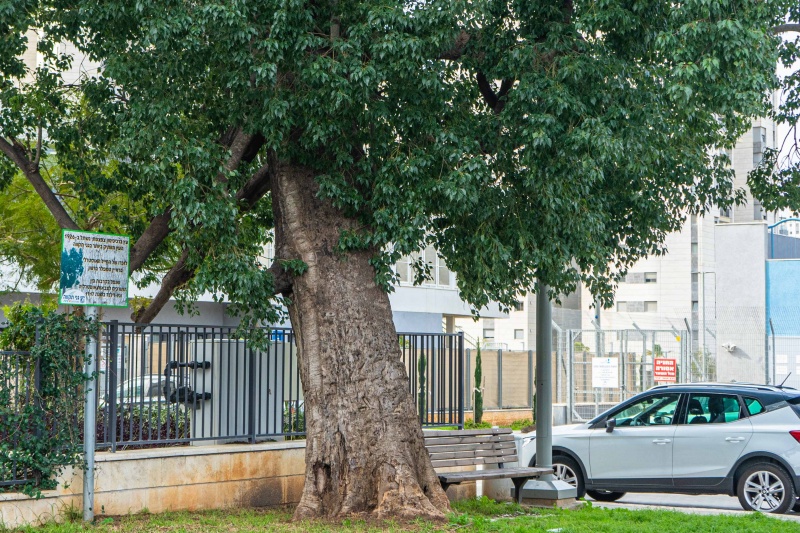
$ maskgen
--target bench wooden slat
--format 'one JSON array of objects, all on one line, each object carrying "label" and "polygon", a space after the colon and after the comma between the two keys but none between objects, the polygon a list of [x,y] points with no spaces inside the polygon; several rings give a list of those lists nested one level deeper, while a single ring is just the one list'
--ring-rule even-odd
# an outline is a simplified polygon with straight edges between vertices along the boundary
[{"label": "bench wooden slat", "polygon": [[518,459],[516,455],[510,455],[502,457],[494,457],[478,458],[460,459],[438,460],[432,460],[432,465],[436,468],[460,466],[464,466],[490,464],[499,464],[509,462],[516,462]]},{"label": "bench wooden slat", "polygon": [[439,445],[433,446],[426,443],[426,447],[430,453],[448,452],[455,451],[480,450],[515,450],[516,446],[514,442],[486,443],[457,444],[451,445]]},{"label": "bench wooden slat", "polygon": [[514,442],[513,436],[505,437],[507,436],[492,436],[490,437],[448,437],[432,439],[427,437],[424,441],[426,446],[430,446],[450,444],[466,444],[475,443],[498,442]]},{"label": "bench wooden slat", "polygon": [[496,469],[466,472],[443,473],[438,475],[439,478],[449,484],[457,484],[466,481],[485,479],[501,479],[525,477],[536,478],[546,474],[553,474],[553,469],[533,467],[531,468],[512,468]]},{"label": "bench wooden slat", "polygon": [[481,457],[501,457],[515,455],[516,451],[513,449],[506,449],[504,450],[469,450],[459,451],[437,452],[430,451],[430,456],[432,460],[436,460]]},{"label": "bench wooden slat", "polygon": [[426,438],[431,437],[444,436],[463,436],[486,435],[499,435],[506,434],[511,435],[513,431],[509,428],[490,428],[486,429],[460,430],[423,430],[423,434]]}]

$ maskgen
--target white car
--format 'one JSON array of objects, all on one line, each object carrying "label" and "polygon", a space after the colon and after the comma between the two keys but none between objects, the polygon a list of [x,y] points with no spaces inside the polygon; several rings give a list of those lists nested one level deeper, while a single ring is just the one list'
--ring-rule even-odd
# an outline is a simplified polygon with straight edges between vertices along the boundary
[{"label": "white car", "polygon": [[[116,395],[117,405],[121,405],[126,406],[130,405],[135,407],[136,405],[148,406],[154,403],[162,403],[167,401],[166,394],[168,385],[170,391],[176,391],[175,379],[168,379],[162,375],[153,374],[140,376],[127,380],[118,386]],[[99,407],[104,408],[109,400],[108,393],[106,398],[101,399]]]},{"label": "white car", "polygon": [[[628,492],[650,492],[736,495],[744,509],[772,513],[784,513],[791,509],[800,510],[800,391],[786,387],[733,383],[701,383],[657,386],[614,407],[585,424],[553,427],[553,464],[556,476],[576,487],[579,498],[586,494],[599,501],[615,501]],[[519,464],[535,466],[535,436],[522,442]]]}]

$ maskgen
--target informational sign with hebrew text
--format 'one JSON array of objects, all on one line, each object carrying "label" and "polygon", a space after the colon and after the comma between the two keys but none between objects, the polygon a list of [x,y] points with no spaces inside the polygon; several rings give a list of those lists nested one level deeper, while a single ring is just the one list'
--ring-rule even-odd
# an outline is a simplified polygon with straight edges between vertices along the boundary
[{"label": "informational sign with hebrew text", "polygon": [[653,371],[654,381],[660,383],[673,383],[677,381],[677,359],[672,359],[657,357],[654,361]]},{"label": "informational sign with hebrew text", "polygon": [[124,236],[72,230],[62,230],[62,241],[59,304],[114,307],[128,307],[129,248],[129,236]]},{"label": "informational sign with hebrew text", "polygon": [[619,388],[619,359],[616,357],[594,357],[592,360],[592,386],[595,388]]}]

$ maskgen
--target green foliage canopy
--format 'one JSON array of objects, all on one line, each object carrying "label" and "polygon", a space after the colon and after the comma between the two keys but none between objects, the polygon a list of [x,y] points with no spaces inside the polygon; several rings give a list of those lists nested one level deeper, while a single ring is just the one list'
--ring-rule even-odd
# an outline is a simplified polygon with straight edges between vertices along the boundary
[{"label": "green foliage canopy", "polygon": [[763,204],[766,209],[773,210],[788,209],[796,214],[800,213],[800,140],[798,128],[800,124],[800,4],[796,3],[789,8],[787,23],[775,27],[775,32],[784,38],[780,48],[780,66],[786,71],[781,81],[780,104],[772,115],[778,123],[786,126],[789,130],[778,141],[776,149],[766,149],[762,162],[748,178],[748,184],[755,195],[765,198]]},{"label": "green foliage canopy", "polygon": [[[478,309],[493,299],[508,305],[538,277],[556,294],[572,292],[581,280],[607,303],[618,277],[641,256],[662,253],[664,236],[680,227],[687,213],[701,213],[713,204],[728,205],[739,197],[726,156],[718,149],[730,147],[750,126],[750,117],[766,114],[780,41],[769,29],[783,20],[791,4],[788,0],[584,1],[340,1],[336,2],[177,0],[25,0],[0,7],[0,140],[34,163],[47,151],[88,210],[99,207],[110,194],[125,194],[139,209],[128,225],[135,239],[145,232],[147,221],[168,212],[170,235],[161,246],[184,251],[193,276],[175,288],[189,297],[205,290],[226,296],[254,319],[274,318],[274,276],[258,258],[271,238],[272,213],[269,195],[249,205],[241,193],[260,171],[277,172],[281,164],[314,169],[323,196],[361,223],[360,229],[341,236],[340,249],[374,248],[378,281],[390,286],[391,266],[400,256],[433,244],[457,276],[461,295]],[[66,40],[99,66],[76,84],[65,85],[60,74],[75,66],[57,44]],[[43,66],[31,73],[20,58],[30,29],[38,33]],[[231,132],[247,134],[251,150],[238,151]],[[4,159],[1,182],[16,170]]]}]

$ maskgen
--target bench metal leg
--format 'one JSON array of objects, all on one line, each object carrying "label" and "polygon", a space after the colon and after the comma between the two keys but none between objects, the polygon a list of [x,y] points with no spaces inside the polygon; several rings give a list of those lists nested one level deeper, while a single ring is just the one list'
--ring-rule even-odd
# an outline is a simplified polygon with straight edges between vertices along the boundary
[{"label": "bench metal leg", "polygon": [[527,481],[532,478],[511,478],[514,485],[516,498],[516,503],[521,504],[522,502],[522,489]]}]

